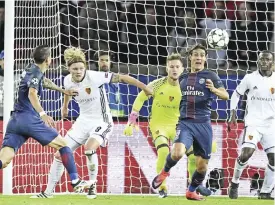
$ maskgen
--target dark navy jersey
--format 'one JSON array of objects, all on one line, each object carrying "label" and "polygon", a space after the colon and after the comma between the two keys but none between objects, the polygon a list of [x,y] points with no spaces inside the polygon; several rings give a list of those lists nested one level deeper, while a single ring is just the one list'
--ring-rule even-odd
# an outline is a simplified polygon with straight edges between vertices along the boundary
[{"label": "dark navy jersey", "polygon": [[34,88],[38,91],[38,95],[41,95],[43,78],[44,78],[44,75],[39,68],[34,64],[32,64],[26,68],[23,72],[21,76],[21,78],[17,95],[17,99],[15,101],[14,110],[17,111],[23,111],[32,112],[36,113],[28,97],[29,89],[30,88]]},{"label": "dark navy jersey", "polygon": [[180,120],[193,120],[199,122],[203,122],[210,121],[211,110],[210,110],[214,95],[205,85],[206,79],[210,79],[213,83],[216,88],[225,87],[217,74],[211,71],[205,69],[201,71],[196,73],[183,73],[180,79],[180,85],[181,89],[182,97],[180,105]]}]

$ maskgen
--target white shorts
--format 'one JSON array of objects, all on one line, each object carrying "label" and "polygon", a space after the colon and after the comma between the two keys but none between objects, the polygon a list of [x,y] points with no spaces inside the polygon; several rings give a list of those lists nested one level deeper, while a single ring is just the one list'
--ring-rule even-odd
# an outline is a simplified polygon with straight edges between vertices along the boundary
[{"label": "white shorts", "polygon": [[113,123],[108,123],[96,121],[90,121],[92,120],[87,121],[83,120],[76,120],[76,121],[72,126],[72,127],[67,133],[67,135],[81,145],[86,143],[86,142],[89,137],[93,138],[97,140],[101,146],[106,146],[108,139],[111,134],[113,130]]},{"label": "white shorts", "polygon": [[256,148],[258,143],[259,142],[260,142],[263,148],[266,153],[274,153],[275,149],[275,127],[273,126],[251,126],[247,126],[244,131],[243,142],[242,147],[247,147]]}]

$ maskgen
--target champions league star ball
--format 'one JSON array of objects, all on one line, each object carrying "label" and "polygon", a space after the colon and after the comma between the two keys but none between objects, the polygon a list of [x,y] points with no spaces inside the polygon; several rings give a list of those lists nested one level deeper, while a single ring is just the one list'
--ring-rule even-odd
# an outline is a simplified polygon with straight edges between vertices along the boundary
[{"label": "champions league star ball", "polygon": [[215,28],[217,29],[212,29],[209,33],[207,37],[207,42],[210,47],[214,49],[220,49],[225,48],[228,44],[229,40],[229,36],[226,30],[221,30],[223,29]]}]

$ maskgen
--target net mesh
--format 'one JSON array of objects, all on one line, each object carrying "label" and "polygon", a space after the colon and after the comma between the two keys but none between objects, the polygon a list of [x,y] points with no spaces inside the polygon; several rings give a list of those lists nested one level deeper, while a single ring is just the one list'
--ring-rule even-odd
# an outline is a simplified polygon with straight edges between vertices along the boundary
[{"label": "net mesh", "polygon": [[[17,84],[22,70],[30,61],[30,53],[37,45],[44,44],[51,46],[53,62],[46,76],[61,86],[66,70],[60,65],[64,64],[63,53],[68,46],[77,46],[85,50],[89,64],[89,69],[97,69],[94,58],[94,53],[99,50],[111,50],[114,54],[112,71],[132,74],[139,79],[146,83],[165,75],[165,57],[173,52],[184,52],[186,48],[197,43],[205,44],[205,37],[210,30],[216,27],[226,29],[230,36],[230,42],[227,49],[218,51],[209,49],[207,68],[217,71],[231,94],[242,77],[256,67],[255,57],[259,50],[274,49],[274,11],[269,10],[275,6],[267,2],[263,3],[253,2],[247,3],[231,1],[226,2],[204,1],[143,1],[139,2],[89,1],[15,1],[15,75]],[[121,117],[126,117],[131,110],[132,104],[137,94],[137,89],[124,84],[119,84],[117,91],[109,90],[110,106],[114,115],[115,127],[107,148],[98,149],[99,162],[98,193],[153,193],[149,186],[155,174],[156,151],[147,130],[148,122],[139,122],[140,131],[135,133],[134,138],[127,138],[122,135],[125,123]],[[214,137],[217,141],[218,150],[210,160],[206,183],[210,185],[217,194],[226,194],[229,181],[232,177],[235,160],[238,154],[239,139],[242,134],[243,124],[238,124],[237,129],[230,133],[226,132],[226,125],[219,120],[225,120],[228,116],[229,102],[214,100],[212,114]],[[33,140],[29,140],[19,151],[13,162],[13,193],[36,193],[44,190],[47,182],[47,177],[52,160],[54,151],[50,148],[41,146]],[[57,127],[63,137],[71,126],[73,120],[78,114],[78,108],[75,102],[70,103],[70,114],[72,121],[59,121],[62,102],[60,94],[45,89],[42,99],[43,106],[47,112],[57,120]],[[259,147],[242,176],[240,187],[240,195],[254,195],[250,191],[250,179],[257,172],[262,177],[267,161],[263,150]],[[172,171],[168,184],[169,193],[178,194],[185,193],[187,182],[187,161],[185,157]],[[86,158],[81,147],[74,153],[79,173],[82,178],[88,179],[88,172],[86,166]],[[56,188],[56,192],[62,192],[72,191],[65,173]],[[143,118],[147,120],[150,109],[150,102],[144,106],[140,113]],[[243,109],[239,109],[239,118],[242,118]],[[218,176],[215,175],[214,169],[220,170]]]}]

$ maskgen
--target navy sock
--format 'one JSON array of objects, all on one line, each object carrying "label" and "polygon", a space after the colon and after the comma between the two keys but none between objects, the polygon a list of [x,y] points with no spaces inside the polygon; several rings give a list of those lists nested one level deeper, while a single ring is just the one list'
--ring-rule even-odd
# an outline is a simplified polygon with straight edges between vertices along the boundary
[{"label": "navy sock", "polygon": [[75,162],[72,151],[71,150],[69,147],[65,146],[66,147],[62,147],[59,151],[61,156],[62,162],[64,166],[68,172],[71,180],[75,180],[78,179],[78,175],[77,170],[75,163]]},{"label": "navy sock", "polygon": [[0,159],[0,169],[2,169],[2,161]]},{"label": "navy sock", "polygon": [[166,159],[166,163],[164,169],[165,172],[169,172],[172,167],[176,165],[178,161],[173,160],[171,157],[171,153],[169,153]]},{"label": "navy sock", "polygon": [[190,185],[188,189],[190,190],[188,191],[194,192],[197,188],[203,181],[205,177],[206,173],[207,172],[201,173],[200,173],[196,171],[195,171],[192,177],[192,180]]}]

